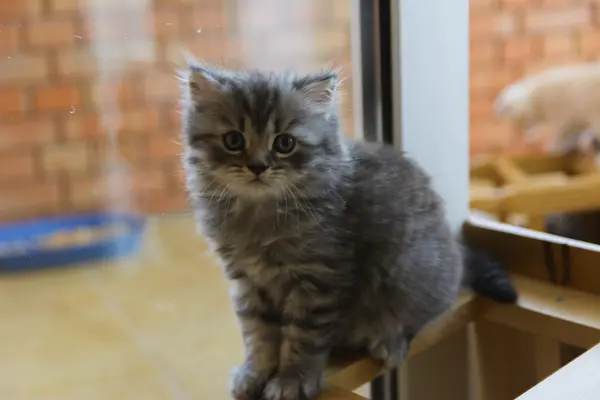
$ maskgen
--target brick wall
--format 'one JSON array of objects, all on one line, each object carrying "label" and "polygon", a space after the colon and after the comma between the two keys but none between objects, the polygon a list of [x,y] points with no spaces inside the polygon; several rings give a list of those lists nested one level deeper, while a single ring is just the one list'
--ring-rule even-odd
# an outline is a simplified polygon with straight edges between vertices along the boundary
[{"label": "brick wall", "polygon": [[471,19],[470,23],[471,35],[471,154],[525,151],[539,151],[540,143],[527,146],[520,142],[510,126],[495,119],[491,112],[494,98],[505,85],[526,75],[549,67],[576,62],[596,60],[600,55],[600,0],[471,0]]},{"label": "brick wall", "polygon": [[[173,64],[184,47],[199,57],[233,66],[248,64],[260,67],[281,68],[289,67],[316,68],[328,62],[343,67],[350,78],[349,2],[345,0],[306,0],[297,2],[272,0],[1,0],[0,5],[0,221],[67,212],[101,209],[111,207],[149,212],[166,212],[186,208],[179,165],[177,137],[179,124],[176,105],[178,87],[174,78]],[[345,84],[347,95],[343,107],[346,130],[352,133],[351,78]]]}]

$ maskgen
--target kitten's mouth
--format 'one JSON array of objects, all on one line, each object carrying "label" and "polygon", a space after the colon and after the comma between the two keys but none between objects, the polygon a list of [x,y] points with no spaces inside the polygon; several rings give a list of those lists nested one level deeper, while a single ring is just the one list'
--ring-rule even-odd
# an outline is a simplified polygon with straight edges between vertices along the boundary
[{"label": "kitten's mouth", "polygon": [[258,177],[257,177],[253,179],[248,183],[255,185],[267,186],[266,182],[265,182]]}]

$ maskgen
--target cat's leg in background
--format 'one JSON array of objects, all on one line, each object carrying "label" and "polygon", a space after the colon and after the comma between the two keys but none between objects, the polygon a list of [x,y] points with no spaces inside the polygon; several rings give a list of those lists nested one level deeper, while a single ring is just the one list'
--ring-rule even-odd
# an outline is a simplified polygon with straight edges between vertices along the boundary
[{"label": "cat's leg in background", "polygon": [[595,155],[596,159],[596,164],[600,166],[600,119],[591,122],[588,132],[589,132],[588,145],[589,152]]},{"label": "cat's leg in background", "polygon": [[242,279],[237,279],[234,283],[231,293],[236,313],[240,322],[246,355],[244,363],[233,371],[230,384],[231,392],[235,400],[261,400],[263,391],[266,384],[276,371],[278,366],[280,342],[280,321],[267,297],[260,288],[253,287]]},{"label": "cat's leg in background", "polygon": [[279,366],[277,374],[268,383],[264,392],[264,400],[311,400],[319,394],[321,387],[321,382],[328,358],[338,326],[339,306],[334,289],[325,284],[320,288],[309,288],[300,285],[289,292],[284,307],[284,325],[281,330],[282,338],[279,359]]},{"label": "cat's leg in background", "polygon": [[580,124],[566,123],[556,124],[557,135],[555,139],[550,141],[546,146],[545,150],[551,153],[562,155],[571,154],[577,152],[581,152],[582,148],[580,146],[583,137],[586,133],[586,126]]}]

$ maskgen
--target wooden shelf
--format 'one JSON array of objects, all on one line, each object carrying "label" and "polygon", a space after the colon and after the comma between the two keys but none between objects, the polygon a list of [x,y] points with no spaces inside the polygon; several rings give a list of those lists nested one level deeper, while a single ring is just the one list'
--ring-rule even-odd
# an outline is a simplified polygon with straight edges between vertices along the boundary
[{"label": "wooden shelf", "polygon": [[595,159],[563,156],[521,156],[519,157],[499,157],[477,162],[471,166],[470,177],[471,181],[470,200],[470,208],[486,212],[501,221],[509,221],[512,215],[525,215],[527,221],[526,226],[542,231],[544,227],[543,217],[552,213],[583,211],[600,208],[600,172],[597,167]]}]

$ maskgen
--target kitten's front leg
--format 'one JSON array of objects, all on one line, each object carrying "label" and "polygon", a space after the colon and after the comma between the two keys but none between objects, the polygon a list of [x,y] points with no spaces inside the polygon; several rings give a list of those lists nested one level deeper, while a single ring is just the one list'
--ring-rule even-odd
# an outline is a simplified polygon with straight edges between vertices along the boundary
[{"label": "kitten's front leg", "polygon": [[231,394],[235,400],[262,400],[262,394],[266,384],[277,370],[279,359],[279,351],[281,334],[277,316],[273,314],[273,309],[262,289],[253,287],[243,280],[237,280],[231,294],[241,326],[246,355],[244,363],[234,370],[230,384]]},{"label": "kitten's front leg", "polygon": [[282,342],[280,350],[278,372],[267,384],[264,391],[264,400],[312,400],[320,393],[322,376],[326,365],[338,324],[338,314],[339,308],[334,298],[324,298],[322,294],[306,291],[303,287],[291,292],[286,301],[282,331]]}]

